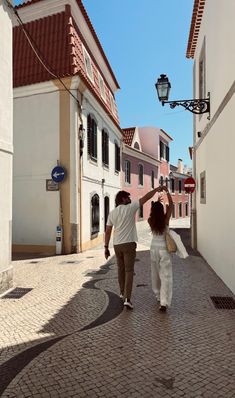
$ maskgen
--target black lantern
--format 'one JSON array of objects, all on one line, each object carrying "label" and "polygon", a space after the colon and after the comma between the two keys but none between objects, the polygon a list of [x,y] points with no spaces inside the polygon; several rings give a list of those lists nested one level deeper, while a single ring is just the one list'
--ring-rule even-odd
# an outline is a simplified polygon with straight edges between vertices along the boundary
[{"label": "black lantern", "polygon": [[159,100],[163,103],[162,104],[168,103],[172,109],[179,105],[184,107],[187,110],[195,114],[198,114],[209,113],[208,120],[210,120],[210,95],[208,92],[208,98],[204,99],[179,100],[172,101],[168,101],[171,85],[168,79],[168,78],[165,74],[161,74],[157,81],[155,85],[157,92]]},{"label": "black lantern", "polygon": [[155,85],[157,92],[159,100],[160,101],[163,103],[163,101],[168,101],[171,85],[169,81],[167,76],[165,74],[161,74],[157,81],[157,82]]}]

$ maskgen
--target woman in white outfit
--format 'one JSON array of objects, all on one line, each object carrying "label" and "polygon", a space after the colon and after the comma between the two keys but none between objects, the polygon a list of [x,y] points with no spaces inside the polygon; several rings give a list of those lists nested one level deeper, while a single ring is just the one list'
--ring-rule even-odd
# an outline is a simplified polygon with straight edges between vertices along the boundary
[{"label": "woman in white outfit", "polygon": [[165,238],[165,233],[169,228],[169,221],[172,213],[173,205],[172,197],[168,191],[167,187],[163,186],[162,190],[166,192],[168,200],[168,204],[166,214],[164,211],[164,207],[160,200],[156,202],[152,202],[150,216],[148,220],[152,233],[152,239],[150,248],[151,268],[152,288],[157,300],[160,301],[160,305],[159,310],[165,312],[171,303],[172,295],[172,263],[171,256],[167,250]]}]

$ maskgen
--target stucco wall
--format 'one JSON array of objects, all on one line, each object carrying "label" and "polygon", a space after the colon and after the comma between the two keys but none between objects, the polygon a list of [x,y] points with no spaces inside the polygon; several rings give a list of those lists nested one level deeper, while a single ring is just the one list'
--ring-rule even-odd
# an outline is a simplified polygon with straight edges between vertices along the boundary
[{"label": "stucco wall", "polygon": [[[153,189],[151,185],[151,174],[154,170],[154,187],[156,188],[159,184],[159,169],[158,167],[147,162],[132,156],[123,153],[122,171],[123,169],[122,176],[122,189],[126,190],[126,191],[130,192],[132,201],[137,200],[144,196],[147,193]],[[131,164],[131,183],[129,184],[125,182],[125,160],[129,160]],[[144,204],[143,209],[143,220],[145,220],[149,217],[151,205],[151,200]],[[144,173],[144,181],[143,186],[139,186],[139,174],[138,167],[139,163],[143,165]],[[156,193],[152,200],[157,200],[158,196]],[[137,213],[137,220],[141,219],[140,218],[138,212]]]},{"label": "stucco wall", "polygon": [[56,165],[59,158],[59,93],[51,93],[32,95],[27,95],[26,91],[21,97],[16,98],[20,91],[15,90],[14,109],[14,146],[15,150],[14,159],[13,210],[13,245],[51,245],[55,246],[56,227],[59,223],[59,191],[51,192],[46,190],[46,179],[51,179],[51,171]]},{"label": "stucco wall", "polygon": [[0,130],[0,210],[0,294],[12,286],[12,268],[10,264],[11,258],[11,235],[12,213],[12,161],[13,147],[12,143],[13,135],[12,95],[12,27],[10,18],[9,9],[4,5],[2,0],[0,0],[0,24],[1,28],[0,43]]},{"label": "stucco wall", "polygon": [[[234,16],[235,12],[235,4],[234,0],[223,2],[219,0],[207,0],[199,37],[195,60],[196,97],[198,90],[198,62],[204,38],[206,45],[206,90],[211,92],[211,121],[208,125],[207,114],[196,118],[194,132],[195,142],[198,146],[196,150],[196,181],[197,185],[196,196],[197,222],[197,243],[199,251],[224,282],[235,292],[235,263],[233,250],[235,242],[234,226],[235,222],[235,209],[233,203],[233,198],[235,193],[234,178],[234,157],[235,139],[234,128],[235,92],[234,86],[235,68],[235,50],[233,38],[235,34]],[[201,172],[206,172],[206,203],[200,203],[200,176]],[[202,132],[202,137],[200,141],[197,135],[198,130]],[[207,126],[208,132],[204,131]]]}]

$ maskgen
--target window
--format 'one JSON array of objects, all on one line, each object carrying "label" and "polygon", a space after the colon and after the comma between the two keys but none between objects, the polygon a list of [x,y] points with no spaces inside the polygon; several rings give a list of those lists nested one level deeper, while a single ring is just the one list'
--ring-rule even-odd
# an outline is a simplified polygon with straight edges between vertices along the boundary
[{"label": "window", "polygon": [[168,163],[169,161],[169,146],[164,143],[161,140],[160,142],[160,159],[165,159]]},{"label": "window", "polygon": [[109,137],[108,133],[104,128],[102,131],[102,161],[103,165],[108,166],[109,164]]},{"label": "window", "polygon": [[175,205],[173,202],[172,214],[172,218],[175,218]]},{"label": "window", "polygon": [[205,171],[200,174],[200,203],[205,204],[206,202],[206,173]]},{"label": "window", "polygon": [[143,205],[140,205],[139,210],[139,219],[143,219]]},{"label": "window", "polygon": [[188,203],[185,203],[185,216],[188,217]]},{"label": "window", "polygon": [[179,217],[182,217],[182,203],[179,203]]},{"label": "window", "polygon": [[175,182],[174,178],[171,178],[170,182],[171,184],[171,192],[174,193],[175,191]]},{"label": "window", "polygon": [[93,71],[91,63],[91,59],[88,53],[84,47],[83,46],[83,51],[85,63],[86,71],[87,75],[90,79],[90,81],[91,79],[93,83],[94,81]]},{"label": "window", "polygon": [[110,201],[108,196],[105,196],[104,201],[104,231],[106,230],[106,226],[109,213],[110,205]]},{"label": "window", "polygon": [[162,175],[159,180],[159,185],[162,186],[164,185],[164,179]]},{"label": "window", "polygon": [[151,188],[154,189],[154,172],[152,169],[151,176]]},{"label": "window", "polygon": [[206,96],[206,82],[205,63],[205,38],[203,44],[202,49],[200,54],[199,63],[199,98],[204,99]]},{"label": "window", "polygon": [[96,194],[95,193],[91,199],[91,236],[92,238],[96,237],[99,231],[99,196]]},{"label": "window", "polygon": [[88,115],[87,122],[87,138],[88,142],[87,143],[88,154],[93,160],[97,161],[97,124],[94,118],[90,115]]},{"label": "window", "polygon": [[120,148],[116,142],[115,143],[115,171],[118,172],[120,171]]},{"label": "window", "polygon": [[182,191],[182,180],[178,180],[178,188],[180,194]]},{"label": "window", "polygon": [[139,164],[138,169],[138,173],[139,177],[138,181],[139,185],[143,186],[143,165],[141,164]]},{"label": "window", "polygon": [[138,142],[135,142],[134,144],[134,148],[140,150],[140,146],[139,146]]},{"label": "window", "polygon": [[167,177],[166,177],[165,181],[165,185],[168,189],[168,183],[169,181]]},{"label": "window", "polygon": [[129,160],[125,160],[125,183],[131,184],[129,183],[131,183],[131,164]]},{"label": "window", "polygon": [[115,105],[114,98],[111,92],[110,93],[110,104],[112,113],[115,115]]},{"label": "window", "polygon": [[102,97],[105,102],[106,100],[106,95],[105,90],[104,81],[101,75],[99,74],[101,73],[98,73],[99,79],[99,85],[101,96]]}]

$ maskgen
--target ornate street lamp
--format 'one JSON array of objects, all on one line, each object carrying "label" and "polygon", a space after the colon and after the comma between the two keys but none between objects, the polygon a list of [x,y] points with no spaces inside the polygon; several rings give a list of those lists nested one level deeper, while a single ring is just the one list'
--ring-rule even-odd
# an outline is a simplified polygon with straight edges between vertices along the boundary
[{"label": "ornate street lamp", "polygon": [[210,119],[210,97],[208,92],[208,98],[204,99],[179,100],[172,101],[168,101],[171,85],[168,78],[165,74],[161,74],[157,81],[155,85],[157,92],[159,100],[159,101],[162,102],[163,107],[165,103],[169,103],[172,109],[179,105],[184,107],[187,110],[195,114],[198,114],[209,113],[208,119]]}]

